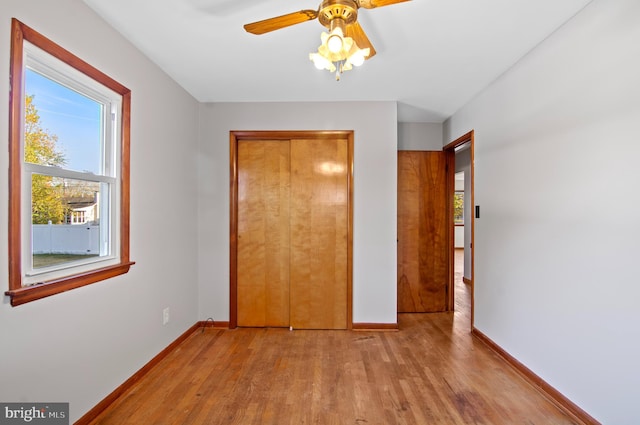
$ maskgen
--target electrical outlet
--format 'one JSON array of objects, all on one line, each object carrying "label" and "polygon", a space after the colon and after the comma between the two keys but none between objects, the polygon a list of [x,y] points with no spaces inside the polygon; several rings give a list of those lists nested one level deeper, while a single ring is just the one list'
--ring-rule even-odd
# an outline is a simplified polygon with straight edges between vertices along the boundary
[{"label": "electrical outlet", "polygon": [[170,318],[170,311],[169,307],[165,307],[167,308],[163,309],[163,325],[165,325],[169,322]]}]

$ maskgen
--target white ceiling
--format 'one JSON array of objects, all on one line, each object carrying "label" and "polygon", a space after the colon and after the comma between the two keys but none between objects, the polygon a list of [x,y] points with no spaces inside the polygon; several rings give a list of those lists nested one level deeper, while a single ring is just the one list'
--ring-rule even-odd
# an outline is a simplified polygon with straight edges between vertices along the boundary
[{"label": "white ceiling", "polygon": [[441,122],[450,116],[592,0],[416,0],[374,9],[360,9],[358,19],[378,52],[361,67],[345,73],[338,83],[328,71],[316,70],[307,55],[317,50],[323,28],[317,21],[311,21],[259,36],[244,32],[244,24],[304,9],[317,9],[320,0],[83,0],[197,99],[202,102],[332,101],[398,101],[399,120],[406,122]]}]

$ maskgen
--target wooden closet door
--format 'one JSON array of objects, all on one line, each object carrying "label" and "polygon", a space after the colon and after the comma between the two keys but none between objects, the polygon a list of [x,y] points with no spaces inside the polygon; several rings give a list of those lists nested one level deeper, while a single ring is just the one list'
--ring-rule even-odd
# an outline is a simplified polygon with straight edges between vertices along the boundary
[{"label": "wooden closet door", "polygon": [[447,189],[447,172],[445,152],[407,151],[398,151],[398,312],[435,312],[446,311],[448,307],[448,272],[449,258],[447,204],[448,200]]},{"label": "wooden closet door", "polygon": [[239,326],[256,327],[289,327],[289,203],[290,191],[289,174],[290,166],[288,141],[254,141],[238,141],[238,202],[237,281],[238,298],[237,303],[237,320]]},{"label": "wooden closet door", "polygon": [[348,209],[348,144],[346,139],[326,139],[303,139],[291,141],[291,195],[290,218],[291,234],[290,271],[291,327],[307,329],[347,329]]}]

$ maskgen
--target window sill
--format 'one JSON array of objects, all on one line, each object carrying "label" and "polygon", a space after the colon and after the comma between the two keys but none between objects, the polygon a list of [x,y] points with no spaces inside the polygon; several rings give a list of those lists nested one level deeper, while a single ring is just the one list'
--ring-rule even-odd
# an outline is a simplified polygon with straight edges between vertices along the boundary
[{"label": "window sill", "polygon": [[4,294],[10,297],[10,302],[13,307],[70,290],[114,277],[119,275],[126,274],[135,262],[126,262],[80,274],[75,275],[30,286],[6,291]]}]

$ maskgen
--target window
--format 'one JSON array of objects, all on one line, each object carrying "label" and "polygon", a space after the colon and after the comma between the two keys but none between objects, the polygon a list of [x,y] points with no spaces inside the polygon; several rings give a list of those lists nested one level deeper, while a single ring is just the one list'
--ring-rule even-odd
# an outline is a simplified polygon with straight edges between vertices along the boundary
[{"label": "window", "polygon": [[129,259],[129,140],[130,90],[14,18],[12,22],[9,164],[10,185],[9,190],[9,289],[6,293],[14,306],[126,273],[132,264]]},{"label": "window", "polygon": [[464,191],[454,191],[454,225],[464,225],[464,212],[463,214],[464,206]]},{"label": "window", "polygon": [[85,211],[81,210],[79,211],[72,211],[71,214],[71,224],[86,224]]}]

